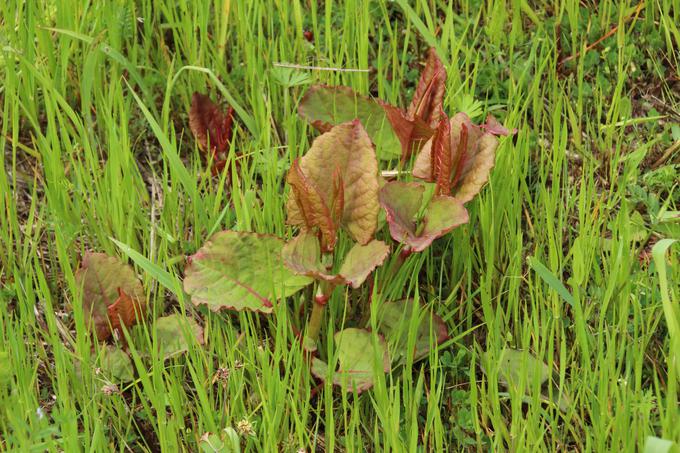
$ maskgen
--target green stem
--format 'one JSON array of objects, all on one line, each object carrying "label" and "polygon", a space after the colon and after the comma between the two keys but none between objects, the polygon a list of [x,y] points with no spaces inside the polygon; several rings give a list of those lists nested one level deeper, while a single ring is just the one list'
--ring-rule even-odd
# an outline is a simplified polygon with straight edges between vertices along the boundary
[{"label": "green stem", "polygon": [[321,281],[318,286],[307,328],[307,337],[316,343],[318,339],[323,319],[324,309],[332,291],[332,286],[327,283],[329,282]]}]

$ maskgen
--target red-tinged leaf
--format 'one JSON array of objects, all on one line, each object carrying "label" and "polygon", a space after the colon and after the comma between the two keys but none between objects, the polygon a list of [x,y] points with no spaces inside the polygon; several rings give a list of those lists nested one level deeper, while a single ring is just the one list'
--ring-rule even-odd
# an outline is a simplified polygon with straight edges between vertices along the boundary
[{"label": "red-tinged leaf", "polygon": [[256,311],[270,313],[276,300],[292,295],[311,282],[309,278],[296,275],[285,266],[281,255],[284,242],[277,237],[246,232],[222,231],[214,235],[196,254],[191,257],[185,270],[184,289],[191,297],[191,301],[196,305],[205,305],[213,311],[218,311],[225,308]]},{"label": "red-tinged leaf", "polygon": [[109,307],[117,302],[120,297],[119,290],[138,303],[142,307],[146,306],[144,290],[141,283],[137,278],[132,267],[124,263],[117,258],[98,253],[86,252],[84,256],[80,267],[75,276],[77,284],[83,289],[82,300],[84,312],[88,328],[92,328],[99,340],[105,340],[111,337],[113,322],[109,317]]},{"label": "red-tinged leaf", "polygon": [[470,161],[470,165],[464,170],[457,189],[455,193],[455,198],[465,203],[471,200],[477,195],[488,180],[491,171],[495,164],[495,151],[498,145],[498,141],[495,136],[488,134],[484,134],[479,141],[477,150],[475,155],[471,156]]},{"label": "red-tinged leaf", "polygon": [[124,326],[128,329],[143,318],[145,312],[146,306],[139,301],[134,299],[121,288],[118,289],[119,297],[115,302],[107,308],[108,316],[113,330],[117,330],[122,333],[122,326]]},{"label": "red-tinged leaf", "polygon": [[387,220],[392,238],[404,244],[413,252],[419,252],[425,249],[436,239],[446,234],[458,226],[468,221],[468,214],[461,202],[453,197],[443,196],[436,196],[431,199],[424,211],[423,217],[418,223],[416,218],[422,206],[425,188],[420,183],[388,182],[380,191],[380,203],[387,212]]},{"label": "red-tinged leaf", "polygon": [[400,156],[400,142],[386,117],[386,112],[378,101],[358,94],[348,87],[341,86],[335,87],[323,85],[313,85],[305,94],[299,105],[299,114],[308,121],[318,130],[322,132],[328,132],[333,126],[359,119],[376,148],[377,154],[380,159],[392,159]]},{"label": "red-tinged leaf", "polygon": [[385,103],[381,103],[385,111],[387,117],[395,133],[399,139],[401,146],[401,158],[403,162],[414,153],[417,153],[427,141],[432,137],[434,130],[423,120],[419,118],[410,116],[400,108]]},{"label": "red-tinged leaf", "polygon": [[234,109],[229,107],[225,115],[218,106],[206,95],[195,92],[192,97],[192,102],[189,114],[189,120],[190,128],[200,147],[204,152],[210,150],[214,158],[223,158],[228,151],[232,133]]},{"label": "red-tinged leaf", "polygon": [[339,275],[345,283],[350,284],[354,289],[358,288],[375,269],[382,264],[389,254],[389,247],[384,242],[377,240],[373,240],[365,245],[357,244],[351,249],[345,257],[339,271]]},{"label": "red-tinged leaf", "polygon": [[487,132],[497,136],[505,136],[514,135],[518,132],[516,128],[509,130],[496,120],[493,115],[489,114],[486,119],[486,123],[480,126],[482,128],[487,131]]},{"label": "red-tinged leaf", "polygon": [[432,168],[432,178],[436,184],[435,194],[440,195],[448,195],[451,191],[452,156],[450,150],[450,125],[447,119],[443,119],[440,123],[436,133],[433,137],[431,154],[433,163]]},{"label": "red-tinged leaf", "polygon": [[409,331],[414,320],[418,320],[415,339],[410,359],[414,362],[427,357],[432,345],[439,345],[449,338],[448,329],[442,318],[435,313],[431,313],[419,304],[415,303],[413,299],[404,299],[402,300],[385,302],[379,307],[377,316],[378,322],[378,331],[384,335],[390,346],[391,356],[404,362],[408,360],[408,352]]},{"label": "red-tinged leaf", "polygon": [[335,285],[345,284],[357,288],[361,285],[374,269],[383,263],[389,252],[389,247],[381,241],[374,240],[365,245],[355,244],[346,255],[338,273],[333,275],[321,262],[321,250],[317,237],[307,233],[302,233],[286,244],[282,250],[283,261],[289,269],[297,274],[307,276],[319,280],[323,280]]},{"label": "red-tinged leaf", "polygon": [[450,181],[450,190],[458,200],[464,203],[472,199],[481,189],[486,182],[494,164],[495,154],[498,142],[494,135],[484,131],[478,126],[474,125],[466,114],[460,113],[450,119],[450,128],[449,151],[451,158],[450,170],[435,161],[438,159],[446,159],[445,150],[446,139],[441,139],[445,132],[443,128],[439,128],[432,139],[425,144],[416,159],[412,174],[418,178],[437,183],[438,187],[437,193],[446,194],[446,181]]},{"label": "red-tinged leaf", "polygon": [[313,357],[311,371],[314,376],[324,381],[330,378],[334,385],[342,387],[344,391],[360,393],[372,387],[379,372],[388,372],[390,368],[390,363],[385,341],[380,335],[374,342],[373,334],[367,330],[354,328],[348,328],[335,334],[334,339],[338,361],[338,367],[334,370],[329,369],[328,363]]},{"label": "red-tinged leaf", "polygon": [[282,257],[285,264],[290,270],[299,275],[304,275],[319,280],[323,280],[338,284],[342,283],[338,276],[330,274],[321,261],[321,249],[317,236],[303,232],[284,245],[282,249]]},{"label": "red-tinged leaf", "polygon": [[[300,226],[307,231],[318,231],[321,237],[322,246],[325,251],[330,251],[334,249],[337,237],[337,224],[335,220],[331,215],[330,209],[312,181],[307,178],[300,167],[300,160],[296,159],[293,163],[287,175],[287,183],[291,186],[294,196],[292,199],[293,207],[289,204],[288,208],[289,214],[289,224]],[[295,213],[299,213],[299,216],[290,214],[291,212]],[[298,223],[298,218],[303,221]]]},{"label": "red-tinged leaf", "polygon": [[[288,223],[300,225],[301,220],[308,226],[310,216],[316,223],[312,223],[324,232],[319,225],[322,219],[330,218],[329,207],[334,205],[334,199],[341,196],[337,188],[339,179],[342,179],[342,192],[343,206],[340,226],[344,228],[356,242],[365,244],[371,240],[376,229],[379,207],[377,200],[378,184],[378,164],[372,144],[362,125],[358,120],[336,126],[320,136],[314,141],[310,150],[299,160],[299,170],[294,171],[292,180],[289,172],[289,183],[302,194],[311,193],[311,190],[303,191],[302,176],[307,180],[307,186],[314,188],[322,203],[315,199],[306,204],[311,207],[309,212],[303,213],[299,202],[288,202]],[[327,238],[327,244],[321,243],[325,251],[330,251],[334,242]],[[339,178],[332,177],[338,172]],[[295,192],[296,199],[301,195]]]},{"label": "red-tinged leaf", "polygon": [[341,171],[337,166],[333,174],[333,189],[331,211],[332,220],[334,225],[338,225],[341,223],[344,209],[345,198],[344,191],[344,183]]},{"label": "red-tinged leaf", "polygon": [[407,111],[407,115],[411,118],[420,120],[426,125],[433,129],[437,127],[440,121],[444,117],[443,102],[445,93],[447,76],[446,71],[434,48],[430,48],[428,58],[419,81],[410,105]]}]

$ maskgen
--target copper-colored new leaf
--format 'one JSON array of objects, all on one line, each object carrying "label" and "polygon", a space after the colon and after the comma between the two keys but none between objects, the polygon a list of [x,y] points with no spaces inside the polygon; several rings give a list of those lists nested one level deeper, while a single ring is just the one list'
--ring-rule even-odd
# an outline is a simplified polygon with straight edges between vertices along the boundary
[{"label": "copper-colored new leaf", "polygon": [[399,139],[402,149],[402,160],[404,160],[414,153],[421,149],[424,143],[432,137],[434,130],[421,118],[410,116],[400,108],[381,102],[387,117],[395,133]]},{"label": "copper-colored new leaf", "polygon": [[[303,211],[304,207],[299,201],[288,204],[288,223],[301,226],[300,221],[310,226],[309,216],[313,216],[314,226],[327,223],[320,220],[330,218],[330,207],[334,206],[334,200],[342,195],[343,204],[340,226],[346,229],[355,241],[365,244],[371,240],[377,225],[379,206],[377,198],[378,190],[378,167],[374,149],[370,139],[359,120],[355,120],[334,127],[317,138],[308,152],[299,161],[299,170],[291,168],[288,181],[294,189],[295,199],[311,191],[304,191],[303,177],[315,191],[322,203],[315,199],[304,203],[315,208],[308,213]],[[333,248],[327,246],[335,243],[329,239],[323,247],[327,252]],[[342,192],[337,188],[340,180],[342,181]],[[339,176],[332,177],[337,171]]]},{"label": "copper-colored new leaf", "polygon": [[430,48],[428,57],[425,67],[421,73],[421,76],[409,107],[407,113],[409,117],[422,120],[428,126],[433,129],[437,127],[440,121],[444,117],[443,106],[447,76],[446,71],[434,48]]},{"label": "copper-colored new leaf", "polygon": [[429,50],[427,62],[423,70],[409,107],[406,111],[400,108],[392,106],[386,103],[381,103],[392,126],[402,145],[402,162],[413,154],[420,150],[427,140],[431,138],[442,119],[446,117],[443,108],[443,103],[446,85],[446,71],[434,48]]},{"label": "copper-colored new leaf", "polygon": [[[289,223],[294,224],[293,220],[301,219],[303,223],[298,225],[307,230],[318,229],[321,235],[322,248],[326,251],[333,250],[337,237],[337,228],[328,206],[316,188],[313,182],[309,180],[303,172],[300,166],[300,159],[296,159],[289,170],[287,177],[287,182],[291,185],[294,196],[294,207],[288,206],[289,213],[296,210],[301,216],[289,216]],[[337,214],[334,210],[333,214]]]},{"label": "copper-colored new leaf", "polygon": [[142,319],[145,311],[145,306],[139,301],[133,299],[130,295],[126,294],[122,288],[118,288],[119,297],[114,303],[107,308],[108,316],[110,320],[112,329],[120,331],[122,334],[122,326],[129,328],[137,322]]},{"label": "copper-colored new leaf", "polygon": [[[439,127],[433,138],[424,145],[416,159],[412,173],[416,177],[437,184],[437,194],[447,195],[453,192],[454,196],[464,203],[471,200],[481,189],[488,179],[490,172],[494,165],[495,153],[498,141],[492,133],[484,131],[481,127],[474,125],[466,114],[458,113],[449,121],[449,128]],[[450,155],[450,165],[442,165],[447,163]]]},{"label": "copper-colored new leaf", "polygon": [[111,336],[113,327],[120,328],[120,324],[114,324],[116,318],[110,318],[109,306],[116,306],[112,309],[117,313],[120,308],[128,303],[124,301],[118,301],[121,297],[121,292],[137,303],[141,310],[146,305],[145,296],[141,282],[137,278],[132,267],[124,263],[117,258],[108,256],[106,254],[86,252],[83,257],[82,263],[75,276],[77,284],[83,288],[83,308],[88,326],[92,326],[98,339],[105,340]]},{"label": "copper-colored new leaf", "polygon": [[189,114],[189,120],[190,128],[198,143],[200,148],[204,151],[210,150],[214,157],[221,157],[228,152],[232,133],[234,109],[229,107],[225,115],[218,106],[206,95],[195,92],[192,97],[192,102]]}]

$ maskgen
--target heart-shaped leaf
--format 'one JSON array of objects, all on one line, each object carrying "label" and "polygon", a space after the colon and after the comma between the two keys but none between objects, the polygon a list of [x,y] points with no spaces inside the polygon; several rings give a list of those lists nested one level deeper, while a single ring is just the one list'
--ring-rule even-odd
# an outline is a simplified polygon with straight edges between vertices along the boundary
[{"label": "heart-shaped leaf", "polygon": [[342,387],[349,392],[355,390],[358,394],[370,388],[374,383],[376,376],[376,360],[381,367],[383,372],[388,372],[390,364],[384,339],[378,337],[377,342],[374,343],[372,334],[366,330],[354,328],[348,328],[340,332],[336,333],[334,337],[338,359],[338,368],[334,371],[330,371],[327,363],[317,358],[313,358],[311,370],[316,377],[325,381],[330,375],[334,384]]},{"label": "heart-shaped leaf", "polygon": [[322,85],[314,85],[308,90],[299,105],[299,114],[308,121],[318,130],[322,132],[328,132],[333,126],[357,119],[361,122],[369,136],[375,145],[378,156],[382,159],[392,159],[400,155],[400,142],[391,126],[381,103],[373,99],[358,94],[348,87],[340,86],[334,87]]},{"label": "heart-shaped leaf", "polygon": [[191,297],[192,302],[196,305],[206,304],[213,312],[225,308],[237,310],[249,310],[267,313],[272,311],[274,301],[293,294],[313,281],[307,277],[296,275],[284,265],[281,254],[284,242],[277,237],[246,232],[224,231],[215,234],[190,260],[185,270],[184,289]]},{"label": "heart-shaped leaf", "polygon": [[112,345],[108,345],[101,351],[100,362],[100,368],[106,377],[119,382],[128,382],[134,380],[134,368],[131,360],[128,354],[122,350]]},{"label": "heart-shaped leaf", "polygon": [[218,106],[206,95],[195,92],[192,97],[192,102],[189,114],[189,122],[190,128],[201,150],[206,151],[210,149],[215,158],[228,152],[230,139],[232,134],[234,109],[229,107],[225,115]]},{"label": "heart-shaped leaf", "polygon": [[402,299],[402,300],[383,302],[378,311],[378,330],[386,339],[397,354],[405,361],[407,357],[407,347],[411,328],[415,328],[415,343],[411,353],[411,359],[415,362],[428,356],[432,337],[437,345],[448,339],[448,329],[442,318],[435,314],[416,306],[413,299]]},{"label": "heart-shaped leaf", "polygon": [[502,350],[496,361],[492,361],[492,355],[488,352],[482,355],[483,371],[488,374],[487,370],[492,367],[497,370],[499,382],[508,389],[516,391],[523,387],[526,400],[532,396],[536,384],[540,387],[541,397],[544,401],[551,401],[558,406],[560,410],[566,411],[571,402],[566,393],[561,393],[554,383],[551,370],[547,365],[526,351],[521,351],[507,348]]},{"label": "heart-shaped leaf", "polygon": [[[299,161],[299,172],[296,168],[293,184],[295,196],[288,201],[288,223],[307,229],[321,229],[323,251],[330,251],[335,240],[326,237],[325,230],[331,231],[333,229],[319,226],[327,223],[327,219],[335,217],[355,241],[365,245],[371,240],[377,226],[379,207],[377,196],[378,190],[378,167],[373,146],[361,123],[357,120],[336,126],[316,139],[311,148]],[[310,190],[306,191],[302,190],[303,184],[294,179],[303,174]],[[305,202],[305,197],[300,197],[299,192],[308,194],[317,193],[318,197]],[[339,205],[343,209],[339,212],[335,208]]]},{"label": "heart-shaped leaf", "polygon": [[433,241],[468,221],[468,214],[462,203],[453,197],[443,196],[435,196],[429,202],[419,222],[417,217],[422,207],[425,188],[422,184],[394,181],[384,185],[380,192],[380,203],[387,212],[387,220],[392,238],[404,244],[413,252],[420,252],[429,246]]},{"label": "heart-shaped leaf", "polygon": [[[82,262],[75,276],[77,284],[83,288],[83,308],[88,326],[92,323],[98,340],[107,340],[111,335],[113,330],[121,328],[120,319],[128,327],[132,326],[138,318],[135,314],[141,315],[145,310],[146,304],[144,291],[141,283],[137,278],[132,267],[124,263],[117,258],[100,253],[85,252]],[[109,314],[115,315],[110,318]]]},{"label": "heart-shaped leaf", "polygon": [[[413,170],[414,176],[436,184],[436,194],[449,195],[452,191],[455,197],[463,203],[470,201],[481,189],[488,179],[490,172],[494,165],[495,151],[498,145],[498,141],[493,133],[484,131],[478,126],[474,125],[465,113],[458,113],[449,121],[441,120],[434,135],[422,148],[416,159]],[[497,132],[498,126],[490,126]]]},{"label": "heart-shaped leaf", "polygon": [[297,274],[311,277],[318,280],[324,280],[335,285],[346,284],[356,288],[360,286],[375,268],[383,263],[389,253],[389,248],[383,241],[373,240],[365,245],[355,244],[350,250],[345,257],[339,271],[336,275],[330,273],[321,262],[321,251],[317,237],[307,233],[301,233],[283,247],[282,254],[284,262],[288,268]]},{"label": "heart-shaped leaf", "polygon": [[174,314],[156,319],[156,338],[161,352],[165,359],[178,355],[187,351],[195,339],[197,345],[204,345],[203,329],[194,319],[183,316],[179,314]]}]

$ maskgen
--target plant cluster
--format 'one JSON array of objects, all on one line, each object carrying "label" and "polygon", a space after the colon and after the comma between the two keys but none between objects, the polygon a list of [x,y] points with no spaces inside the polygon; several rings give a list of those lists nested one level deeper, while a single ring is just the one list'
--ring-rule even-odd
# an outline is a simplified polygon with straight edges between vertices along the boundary
[{"label": "plant cluster", "polygon": [[[469,220],[465,206],[484,186],[493,167],[498,136],[510,133],[490,116],[484,125],[475,125],[464,112],[449,117],[444,109],[447,72],[435,52],[431,50],[409,107],[405,109],[356,93],[346,86],[312,86],[300,102],[299,114],[321,132],[305,155],[294,161],[285,178],[290,189],[286,206],[288,223],[298,232],[290,241],[257,232],[224,231],[214,234],[187,262],[183,286],[194,305],[204,305],[215,312],[224,309],[274,313],[276,304],[313,284],[306,328],[298,335],[310,359],[310,371],[318,378],[360,393],[374,383],[376,367],[388,372],[392,364],[405,359],[418,360],[427,356],[432,337],[439,344],[449,336],[444,321],[436,315],[422,319],[408,350],[402,334],[404,322],[422,309],[411,299],[383,300],[381,291],[411,254],[424,251],[437,239]],[[123,325],[129,327],[145,311],[134,302],[142,300],[142,290],[132,273],[106,257],[97,257],[100,268],[118,266],[114,283],[101,276],[104,285],[94,287],[85,279],[86,308],[93,314],[98,339],[103,340]],[[378,335],[374,335],[361,324],[334,333],[336,365],[321,359],[317,346],[327,305],[342,299],[331,297],[337,288],[356,292],[365,312],[372,303],[378,303]],[[209,153],[217,170],[223,167],[229,149],[233,111],[224,114],[206,95],[194,94],[190,111],[190,127],[201,149]],[[380,173],[379,160],[399,161],[400,174],[411,174],[411,180],[388,180]],[[385,263],[391,252],[397,252],[389,268],[381,274],[381,285],[374,285],[370,274]],[[96,255],[87,256],[82,269],[90,269]],[[359,290],[369,280],[370,291]],[[390,234],[381,234],[386,222]]]}]

